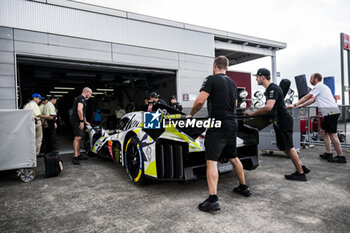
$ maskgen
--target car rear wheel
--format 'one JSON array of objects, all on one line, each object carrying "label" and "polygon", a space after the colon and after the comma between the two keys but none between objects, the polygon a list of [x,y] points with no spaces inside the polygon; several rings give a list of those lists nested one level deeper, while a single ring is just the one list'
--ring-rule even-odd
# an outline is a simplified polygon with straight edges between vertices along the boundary
[{"label": "car rear wheel", "polygon": [[136,136],[132,136],[127,142],[125,150],[125,165],[126,171],[132,181],[137,184],[140,184],[144,182],[143,161],[141,150],[140,146],[139,141]]}]

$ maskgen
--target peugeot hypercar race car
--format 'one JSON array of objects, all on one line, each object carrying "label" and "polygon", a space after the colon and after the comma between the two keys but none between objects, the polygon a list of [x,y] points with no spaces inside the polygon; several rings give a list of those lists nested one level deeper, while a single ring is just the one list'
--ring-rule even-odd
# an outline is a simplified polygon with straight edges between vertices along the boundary
[{"label": "peugeot hypercar race car", "polygon": [[[178,111],[168,106],[160,104],[153,106],[152,112],[134,112],[126,114],[120,121],[115,131],[109,132],[103,129],[90,127],[87,129],[85,138],[89,139],[84,143],[88,152],[97,154],[104,157],[108,154],[115,163],[121,163],[125,169],[131,180],[135,183],[141,183],[146,179],[171,180],[185,181],[197,179],[199,175],[204,175],[206,167],[204,141],[206,128],[211,127],[216,123],[213,119],[203,118],[184,118],[184,113]],[[251,127],[243,124],[243,120],[238,120],[238,126],[237,149],[238,156],[246,170],[253,170],[259,165],[258,160],[258,147],[259,133],[257,129]],[[225,172],[233,170],[231,164],[227,161],[221,161],[218,166],[220,172]]]}]

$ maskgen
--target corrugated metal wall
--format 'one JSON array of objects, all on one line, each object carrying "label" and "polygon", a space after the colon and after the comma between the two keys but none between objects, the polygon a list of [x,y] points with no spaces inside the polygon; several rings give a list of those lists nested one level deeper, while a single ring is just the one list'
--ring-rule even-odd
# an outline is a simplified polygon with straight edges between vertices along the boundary
[{"label": "corrugated metal wall", "polygon": [[205,56],[214,56],[214,36],[211,34],[188,30],[156,24],[112,16],[57,6],[36,2],[21,0],[0,0],[0,26],[18,28],[69,36],[78,37],[124,44],[146,47]]},{"label": "corrugated metal wall", "polygon": [[172,27],[121,18],[76,10],[39,3],[20,0],[1,0],[0,5],[0,109],[16,108],[16,76],[15,72],[16,66],[15,55],[21,55],[47,57],[72,60],[117,64],[141,67],[147,67],[177,70],[177,94],[185,109],[192,108],[193,101],[182,102],[182,94],[197,94],[204,78],[212,72],[212,63],[214,55],[214,38],[212,34],[201,33]]},{"label": "corrugated metal wall", "polygon": [[[190,94],[197,94],[203,80],[206,76],[212,72],[212,62],[213,58],[153,49],[118,44],[64,36],[54,35],[46,33],[35,32],[24,30],[0,27],[0,109],[16,108],[16,94],[15,63],[14,54],[18,55],[46,57],[72,60],[107,63],[143,67],[147,67],[177,70],[177,89],[180,102],[183,93]],[[182,103],[185,108],[190,108],[194,102],[191,101]]]},{"label": "corrugated metal wall", "polygon": [[13,38],[13,30],[9,28],[4,28],[0,27],[0,109],[16,109],[16,94],[15,65],[14,53]]}]

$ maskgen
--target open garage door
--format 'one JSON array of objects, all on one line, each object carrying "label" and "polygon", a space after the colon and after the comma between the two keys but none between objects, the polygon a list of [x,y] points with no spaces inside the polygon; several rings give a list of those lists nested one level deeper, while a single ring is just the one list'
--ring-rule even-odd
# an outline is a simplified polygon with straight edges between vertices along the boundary
[{"label": "open garage door", "polygon": [[63,134],[71,132],[69,121],[68,111],[72,106],[75,97],[80,95],[83,87],[90,87],[93,91],[93,97],[88,101],[87,114],[87,120],[91,121],[92,114],[95,107],[101,108],[104,114],[105,127],[109,128],[114,127],[115,116],[114,113],[119,103],[126,109],[127,105],[133,100],[138,108],[144,104],[144,97],[148,96],[150,92],[155,91],[160,94],[163,99],[167,101],[171,95],[176,94],[176,71],[150,68],[134,67],[95,63],[52,59],[33,57],[26,57],[18,56],[17,61],[18,99],[18,105],[21,108],[27,103],[33,93],[39,93],[44,96],[54,95],[59,98],[57,102],[58,115],[61,121],[61,126],[57,132]]}]

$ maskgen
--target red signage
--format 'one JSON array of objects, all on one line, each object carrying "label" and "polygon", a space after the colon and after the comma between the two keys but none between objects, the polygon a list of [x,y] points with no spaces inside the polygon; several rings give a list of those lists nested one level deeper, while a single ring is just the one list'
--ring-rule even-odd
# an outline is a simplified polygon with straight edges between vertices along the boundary
[{"label": "red signage", "polygon": [[349,50],[350,50],[350,36],[346,34],[343,33],[343,37],[344,45],[343,43],[344,49]]}]

